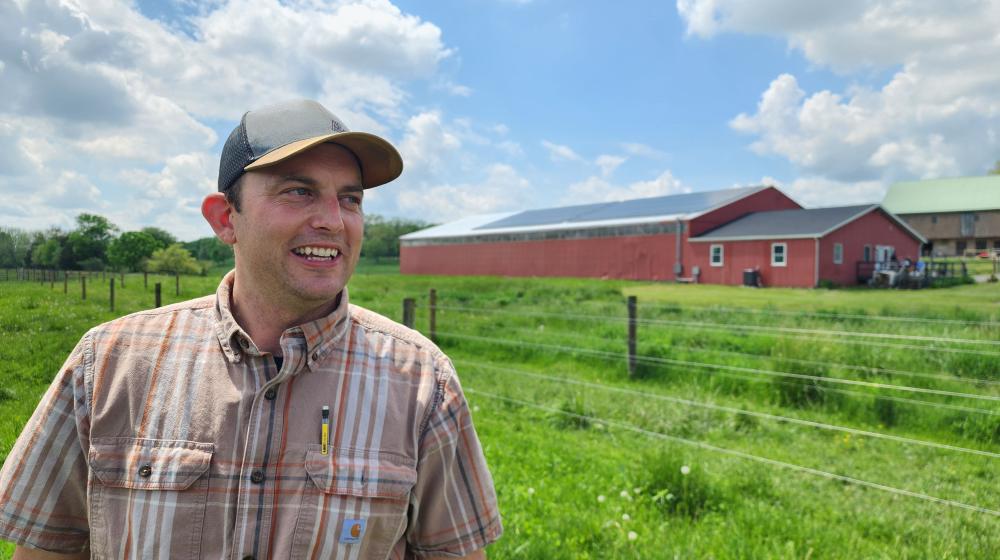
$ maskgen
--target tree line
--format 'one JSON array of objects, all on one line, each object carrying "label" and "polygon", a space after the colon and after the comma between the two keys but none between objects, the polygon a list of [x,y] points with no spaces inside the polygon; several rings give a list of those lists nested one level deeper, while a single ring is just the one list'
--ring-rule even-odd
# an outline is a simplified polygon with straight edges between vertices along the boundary
[{"label": "tree line", "polygon": [[[55,227],[40,231],[27,231],[16,228],[0,227],[0,267],[98,271],[107,270],[130,272],[142,271],[190,274],[204,274],[214,266],[233,266],[233,252],[231,247],[211,236],[188,242],[180,242],[169,232],[157,227],[145,227],[139,230],[124,232],[104,216],[83,212],[76,217],[75,227],[68,231]],[[423,222],[387,219],[377,215],[368,215],[365,219],[365,230],[362,257],[377,258],[399,258],[399,236],[426,227]]]}]

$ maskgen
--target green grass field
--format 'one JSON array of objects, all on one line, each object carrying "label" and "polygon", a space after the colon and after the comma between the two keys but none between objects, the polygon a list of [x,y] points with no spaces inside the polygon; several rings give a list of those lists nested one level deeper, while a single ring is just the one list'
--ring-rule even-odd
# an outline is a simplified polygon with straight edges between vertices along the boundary
[{"label": "green grass field", "polygon": [[[593,280],[414,277],[396,275],[392,265],[364,266],[351,283],[351,301],[400,320],[405,296],[417,299],[416,328],[428,332],[428,291],[437,289],[437,340],[457,364],[495,480],[507,533],[489,552],[491,558],[1000,558],[1000,311],[1000,287],[994,284],[918,291],[756,289]],[[0,283],[0,457],[4,457],[52,376],[81,334],[96,323],[152,305],[152,278],[147,292],[140,276],[129,277],[114,314],[107,309],[107,285],[93,280],[84,303],[75,284],[65,296],[61,284]],[[638,356],[632,377],[626,365],[626,296],[638,297]],[[164,304],[213,292],[218,278],[182,278],[182,295],[174,296],[172,279],[164,279]]]}]

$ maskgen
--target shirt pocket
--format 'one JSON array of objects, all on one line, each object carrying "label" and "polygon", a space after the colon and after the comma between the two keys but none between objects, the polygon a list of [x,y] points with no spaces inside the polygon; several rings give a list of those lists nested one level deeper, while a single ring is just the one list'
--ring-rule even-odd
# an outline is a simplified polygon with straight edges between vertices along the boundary
[{"label": "shirt pocket", "polygon": [[91,441],[88,458],[91,471],[90,504],[91,546],[92,558],[199,558],[209,483],[209,470],[214,449],[213,444],[184,441],[129,438],[97,438]]},{"label": "shirt pocket", "polygon": [[375,450],[331,449],[327,455],[321,454],[319,444],[307,446],[304,464],[306,473],[302,500],[296,524],[291,557],[296,558],[330,558],[346,553],[346,557],[364,559],[384,559],[405,533],[410,492],[418,479],[414,460],[395,453]]}]

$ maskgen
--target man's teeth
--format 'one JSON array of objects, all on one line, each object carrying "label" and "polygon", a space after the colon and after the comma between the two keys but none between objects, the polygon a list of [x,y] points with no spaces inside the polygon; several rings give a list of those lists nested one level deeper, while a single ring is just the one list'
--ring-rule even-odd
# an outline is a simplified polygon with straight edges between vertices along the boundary
[{"label": "man's teeth", "polygon": [[339,252],[338,250],[333,248],[311,247],[301,247],[292,250],[297,254],[308,258],[314,260],[334,258],[338,256]]}]

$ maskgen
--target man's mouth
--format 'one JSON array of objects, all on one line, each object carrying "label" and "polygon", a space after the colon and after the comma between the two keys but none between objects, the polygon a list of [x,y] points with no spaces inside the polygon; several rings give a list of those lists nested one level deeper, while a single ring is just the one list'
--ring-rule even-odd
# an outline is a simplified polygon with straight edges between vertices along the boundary
[{"label": "man's mouth", "polygon": [[311,261],[330,261],[334,259],[340,254],[337,248],[319,247],[305,246],[293,249],[292,252]]}]

